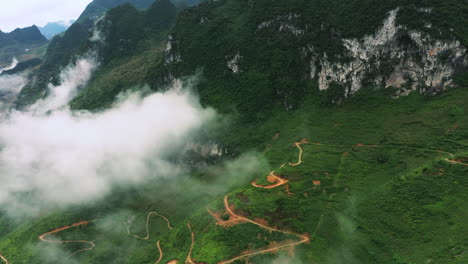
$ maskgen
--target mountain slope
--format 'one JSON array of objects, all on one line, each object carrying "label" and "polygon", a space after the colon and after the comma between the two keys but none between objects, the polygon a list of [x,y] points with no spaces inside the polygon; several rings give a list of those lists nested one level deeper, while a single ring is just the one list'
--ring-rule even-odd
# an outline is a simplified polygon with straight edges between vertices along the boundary
[{"label": "mountain slope", "polygon": [[[265,103],[272,102],[286,109],[297,107],[308,93],[328,94],[335,103],[363,88],[395,87],[395,95],[403,95],[415,90],[430,93],[436,93],[453,85],[453,76],[467,71],[468,62],[466,49],[468,32],[459,25],[467,22],[462,10],[468,10],[466,4],[456,1],[444,2],[426,1],[418,6],[401,1],[336,1],[332,2],[318,1],[288,1],[287,5],[282,1],[229,1],[207,2],[180,15],[172,37],[173,48],[166,54],[169,59],[166,63],[171,74],[176,76],[190,74],[200,67],[204,69],[206,79],[199,89],[201,94],[223,93],[232,98],[236,108],[251,107],[251,101],[260,100]],[[245,109],[251,113],[262,113],[263,109]],[[216,107],[226,107],[223,101]],[[443,21],[442,16],[451,18]],[[367,16],[371,9],[372,17]]]},{"label": "mountain slope", "polygon": [[[204,159],[199,163],[181,158],[191,177],[155,179],[133,187],[118,186],[107,196],[93,203],[55,209],[36,218],[15,222],[0,213],[0,252],[12,263],[44,263],[44,253],[50,262],[115,263],[227,263],[422,264],[428,263],[459,264],[468,262],[467,220],[468,204],[468,116],[466,72],[466,4],[459,1],[380,1],[374,0],[322,1],[230,0],[210,1],[179,11],[167,0],[159,0],[143,12],[128,4],[108,10],[106,17],[95,26],[77,23],[50,45],[45,62],[35,76],[42,86],[26,86],[17,104],[27,104],[47,95],[47,84],[58,82],[60,69],[84,53],[97,50],[100,65],[90,81],[70,103],[72,109],[98,111],[112,107],[119,94],[128,90],[155,91],[163,91],[171,84],[187,83],[196,90],[203,105],[214,108],[223,118],[206,127],[199,135],[223,146],[220,156]],[[37,239],[51,232],[60,240],[79,242],[62,244],[63,256],[46,247],[52,244]],[[94,29],[101,31],[105,43],[88,41]],[[178,109],[163,109],[169,118]],[[132,125],[122,118],[122,128]]]}]

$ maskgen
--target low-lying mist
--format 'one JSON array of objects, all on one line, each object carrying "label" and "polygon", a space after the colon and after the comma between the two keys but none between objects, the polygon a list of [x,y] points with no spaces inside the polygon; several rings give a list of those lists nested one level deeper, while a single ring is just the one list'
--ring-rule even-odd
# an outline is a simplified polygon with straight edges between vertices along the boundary
[{"label": "low-lying mist", "polygon": [[24,74],[17,74],[15,75],[1,75],[0,78],[0,120],[2,120],[5,113],[8,110],[23,86],[26,84],[27,80]]},{"label": "low-lying mist", "polygon": [[[49,96],[40,100],[24,111],[11,110],[2,120],[0,126],[0,205],[11,215],[36,214],[43,205],[72,205],[95,200],[104,197],[117,185],[138,184],[157,177],[169,177],[181,173],[182,167],[166,158],[168,152],[177,153],[180,142],[186,142],[203,126],[210,122],[216,115],[212,109],[204,109],[190,90],[190,86],[183,89],[169,89],[165,92],[155,93],[145,96],[140,91],[122,95],[112,108],[98,113],[70,110],[68,103],[89,80],[97,64],[93,55],[88,55],[62,71],[60,85],[56,86],[49,85]],[[19,82],[6,85],[15,91],[23,84]]]},{"label": "low-lying mist", "polygon": [[5,67],[1,68],[0,69],[0,74],[1,74],[5,71],[13,69],[18,65],[18,60],[15,58],[17,57],[13,58],[11,64]]}]

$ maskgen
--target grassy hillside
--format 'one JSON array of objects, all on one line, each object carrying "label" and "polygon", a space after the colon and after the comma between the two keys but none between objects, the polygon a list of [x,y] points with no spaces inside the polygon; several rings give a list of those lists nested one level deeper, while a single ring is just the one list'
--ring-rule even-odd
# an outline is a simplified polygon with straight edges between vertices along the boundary
[{"label": "grassy hillside", "polygon": [[[293,235],[280,232],[270,232],[252,223],[243,223],[227,227],[219,226],[206,209],[223,213],[223,196],[229,194],[229,203],[235,205],[235,211],[243,216],[283,231],[310,235],[311,242],[297,246],[295,257],[307,263],[426,263],[431,259],[435,263],[466,263],[466,243],[467,181],[465,176],[468,167],[458,163],[450,163],[444,159],[466,161],[468,154],[468,122],[464,100],[468,95],[468,90],[459,88],[437,97],[414,95],[396,100],[381,92],[364,92],[341,106],[323,107],[307,102],[293,112],[276,112],[261,125],[231,126],[229,132],[223,135],[227,142],[242,149],[253,149],[268,160],[269,165],[258,169],[258,174],[247,176],[238,171],[241,166],[234,169],[217,165],[218,169],[208,167],[193,173],[191,179],[156,182],[137,189],[137,193],[131,190],[116,191],[96,206],[71,209],[45,216],[32,223],[25,223],[1,236],[0,248],[12,263],[40,263],[39,254],[48,243],[37,241],[39,235],[58,227],[84,220],[98,219],[88,225],[58,233],[57,239],[87,239],[96,243],[94,250],[79,253],[74,257],[81,263],[154,263],[159,256],[155,243],[159,240],[164,253],[162,263],[175,259],[185,260],[191,244],[191,233],[187,223],[191,223],[195,236],[192,259],[212,263],[230,259],[247,250],[254,252],[265,247],[300,240]],[[130,213],[136,216],[130,233],[145,237],[146,214],[155,210],[169,219],[174,229],[169,230],[164,219],[156,217],[150,219],[150,238],[147,242],[128,235],[124,223]],[[266,178],[271,170],[289,183],[269,190],[254,187],[249,183],[256,178],[259,185],[270,185]],[[229,175],[232,182],[215,191],[202,191],[198,186],[208,188],[219,179],[226,178],[220,175]],[[249,259],[253,263],[271,263],[279,254],[256,254]],[[300,145],[303,150],[302,163],[296,166],[289,165],[298,161],[299,148],[292,144],[306,137],[310,143]],[[71,252],[87,246],[78,243],[64,246]],[[39,244],[40,248],[29,249],[28,243]]]}]

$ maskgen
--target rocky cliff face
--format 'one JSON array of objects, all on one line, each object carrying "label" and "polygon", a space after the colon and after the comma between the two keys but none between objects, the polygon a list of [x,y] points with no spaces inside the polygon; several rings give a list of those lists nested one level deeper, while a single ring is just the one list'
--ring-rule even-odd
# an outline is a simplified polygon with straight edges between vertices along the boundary
[{"label": "rocky cliff face", "polygon": [[[451,11],[456,3],[447,10],[447,4],[428,3],[427,7],[423,8],[400,1],[385,4],[381,7],[361,2],[330,5],[316,2],[296,4],[291,3],[287,5],[280,1],[253,1],[248,3],[228,0],[216,2],[208,1],[196,8],[181,13],[168,42],[165,58],[166,70],[163,81],[191,74],[199,69],[204,69],[204,89],[212,89],[225,93],[234,98],[238,97],[237,106],[241,105],[250,95],[252,101],[261,99],[280,104],[287,110],[296,108],[309,95],[316,96],[319,102],[330,100],[334,103],[341,101],[344,96],[351,96],[363,88],[396,88],[395,96],[404,96],[413,91],[428,94],[435,94],[454,85],[454,75],[468,71],[468,61],[466,32],[458,27],[464,17]],[[219,16],[229,5],[237,5],[237,9],[225,16]],[[375,16],[369,19],[363,10],[375,9]],[[230,80],[229,84],[220,83],[223,78]],[[454,19],[448,19],[447,14],[453,14]],[[316,93],[316,89],[328,92]]]},{"label": "rocky cliff face", "polygon": [[[453,75],[468,67],[467,50],[458,40],[445,40],[435,39],[425,33],[413,30],[409,30],[403,25],[397,25],[398,8],[390,12],[382,27],[372,35],[368,35],[360,39],[342,39],[346,51],[344,56],[340,56],[332,61],[327,54],[317,54],[313,47],[308,47],[307,51],[312,59],[310,63],[310,77],[318,79],[319,90],[327,90],[332,82],[336,82],[346,88],[346,95],[352,94],[367,85],[373,85],[381,87],[392,87],[399,88],[398,95],[406,95],[411,91],[417,90],[428,93],[435,93],[453,85]],[[430,12],[430,10],[421,10],[421,12]]]}]

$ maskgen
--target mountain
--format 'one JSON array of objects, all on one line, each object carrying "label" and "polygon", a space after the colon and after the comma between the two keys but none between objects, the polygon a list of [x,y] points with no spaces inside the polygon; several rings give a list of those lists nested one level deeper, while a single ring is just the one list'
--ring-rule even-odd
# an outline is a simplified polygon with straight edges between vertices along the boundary
[{"label": "mountain", "polygon": [[[215,91],[237,98],[238,108],[249,98],[256,101],[262,93],[265,102],[275,102],[287,109],[295,109],[305,98],[305,94],[313,91],[335,97],[332,101],[338,102],[365,88],[394,87],[397,94],[406,94],[415,90],[425,93],[437,93],[453,85],[453,77],[467,71],[468,61],[466,46],[468,42],[466,29],[460,26],[468,21],[461,11],[455,9],[456,1],[440,3],[433,1],[423,6],[415,6],[398,0],[387,4],[378,4],[374,1],[353,1],[349,3],[339,2],[332,4],[319,1],[288,1],[287,7],[281,1],[256,1],[247,5],[241,1],[208,2],[196,8],[187,10],[180,18],[174,29],[171,48],[167,55],[167,61],[172,75],[187,74],[200,66],[205,69],[206,84],[202,87],[209,93]],[[216,15],[229,6],[229,11],[222,16]],[[364,13],[372,9],[373,17],[369,18]],[[219,82],[219,77],[228,78],[229,82]],[[255,83],[254,88],[246,89],[245,85]],[[259,103],[259,112],[264,111]]]},{"label": "mountain", "polygon": [[[123,4],[128,3],[132,5],[139,10],[143,10],[151,6],[156,0],[93,0],[86,8],[80,16],[77,21],[82,22],[86,19],[90,18],[93,19],[97,18],[101,16],[108,10]],[[187,7],[195,5],[201,1],[199,0],[171,0],[172,3],[178,7]]]},{"label": "mountain", "polygon": [[17,57],[21,60],[39,56],[42,51],[43,47],[49,42],[40,32],[37,26],[32,26],[25,28],[18,28],[13,31],[9,33],[5,33],[0,31],[0,64],[6,64],[10,63],[13,58]]},{"label": "mountain", "polygon": [[75,22],[75,20],[71,20],[67,22],[64,21],[52,22],[47,23],[44,27],[39,27],[39,29],[44,36],[48,39],[50,39],[56,35],[57,35],[67,30],[69,26]]},{"label": "mountain", "polygon": [[[97,172],[124,171],[127,178],[103,189],[112,189],[98,199],[84,198],[84,203],[75,202],[82,194],[57,190],[58,182],[47,182],[47,190],[73,200],[66,206],[48,207],[29,219],[18,213],[22,201],[33,204],[34,191],[13,192],[10,211],[0,208],[0,254],[11,263],[219,263],[425,264],[468,264],[467,216],[468,208],[468,46],[468,7],[463,1],[301,0],[229,0],[203,1],[194,5],[158,0],[145,8],[131,3],[95,0],[70,28],[50,42],[43,62],[34,72],[14,103],[18,112],[37,101],[44,102],[57,86],[65,91],[73,78],[82,79],[83,72],[64,80],[71,73],[69,65],[80,65],[88,55],[98,64],[87,82],[81,85],[69,103],[70,108],[59,112],[60,126],[45,131],[58,138],[56,144],[40,144],[40,160],[34,160],[30,173],[34,175],[43,166],[70,173],[80,159],[90,158],[98,164],[100,148],[108,148],[106,138],[117,139],[103,154],[106,162],[96,168]],[[201,140],[202,147],[177,142],[177,128],[154,146],[168,142],[176,149],[189,149],[181,158],[173,148],[164,149],[163,171],[172,170],[171,161],[180,161],[183,177],[158,177],[159,170],[150,170],[149,180],[137,185],[140,169],[130,170],[114,161],[138,158],[134,169],[159,162],[153,152],[142,155],[138,150],[152,144],[134,145],[147,131],[155,135],[160,127],[171,128],[182,107],[176,102],[161,104],[138,117],[114,115],[116,110],[138,108],[124,99],[143,106],[145,94],[178,96],[183,87],[189,87],[200,107],[216,113],[215,121],[204,125],[194,137]],[[119,129],[97,130],[105,144],[92,141],[94,134],[85,132],[86,151],[59,167],[41,156],[64,145],[71,152],[82,148],[63,132],[79,118],[88,117],[79,128],[85,130],[94,123],[96,112],[108,117]],[[130,133],[138,123],[136,119],[158,124]],[[54,116],[50,110],[33,124],[50,123]],[[91,189],[87,175],[78,175],[76,184]],[[131,146],[131,153],[119,152],[119,146]],[[50,179],[46,176],[34,182],[34,186]],[[130,131],[121,139],[117,130]],[[97,23],[89,19],[105,13]],[[160,110],[166,116],[161,121],[156,118]],[[57,164],[66,159],[56,155]],[[9,218],[12,210],[19,220]],[[99,185],[107,179],[98,178]],[[65,118],[69,113],[73,122]]]},{"label": "mountain", "polygon": [[94,19],[99,17],[105,13],[106,11],[110,9],[126,3],[130,3],[136,8],[141,10],[146,8],[150,6],[155,0],[93,0],[85,9],[78,19],[77,22],[81,22],[88,18]]},{"label": "mountain", "polygon": [[[132,5],[128,3],[117,7],[109,11],[107,15],[106,20],[101,23],[102,31],[106,31],[106,40],[109,44],[102,48],[102,54],[104,62],[107,63],[113,59],[135,55],[141,50],[150,49],[156,45],[158,50],[164,41],[172,21],[175,17],[176,13],[176,8],[170,1],[164,0],[155,2],[153,6],[144,11],[139,11]],[[49,82],[58,84],[60,70],[67,65],[76,53],[85,51],[79,49],[85,49],[90,47],[89,39],[92,35],[93,28],[93,24],[91,20],[86,20],[83,22],[76,22],[63,34],[54,38],[49,45],[43,65],[39,68],[35,78],[30,81],[22,90],[18,97],[16,104],[16,108],[22,108],[47,94],[47,86]],[[147,39],[157,39],[148,43]],[[115,90],[114,95],[118,95],[119,90]],[[112,100],[113,97],[108,97],[107,101]]]},{"label": "mountain", "polygon": [[29,45],[37,44],[41,45],[47,42],[47,40],[40,32],[37,26],[33,26],[25,28],[18,28],[11,32],[6,34],[6,37],[11,39],[15,41],[19,44],[31,44]]}]

